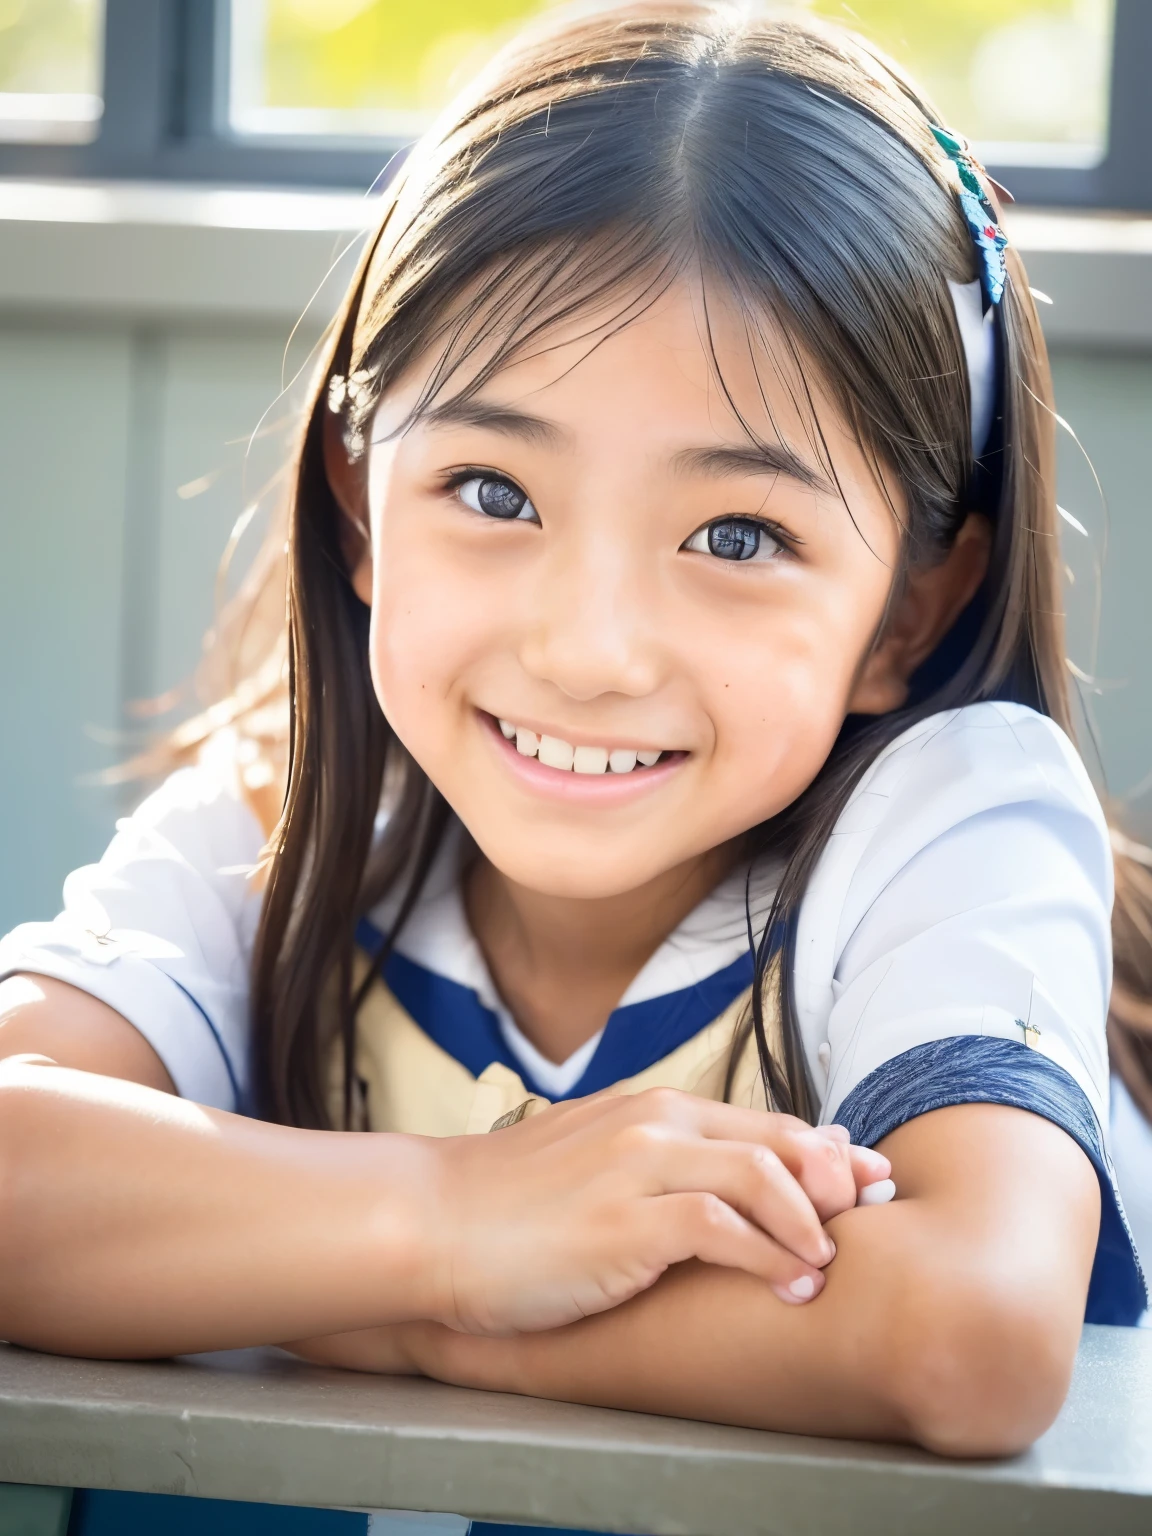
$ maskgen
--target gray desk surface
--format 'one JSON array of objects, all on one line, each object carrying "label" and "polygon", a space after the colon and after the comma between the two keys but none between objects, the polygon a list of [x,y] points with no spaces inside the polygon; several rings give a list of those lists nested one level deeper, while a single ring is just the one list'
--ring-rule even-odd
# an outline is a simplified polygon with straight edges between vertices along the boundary
[{"label": "gray desk surface", "polygon": [[1029,1453],[1005,1463],[954,1464],[906,1449],[794,1437],[449,1388],[425,1381],[377,1378],[311,1368],[275,1351],[248,1351],[148,1364],[110,1364],[44,1356],[0,1345],[0,1481],[114,1488],[299,1504],[447,1511],[494,1520],[681,1536],[830,1536],[843,1532],[951,1536],[1042,1529],[1046,1535],[1152,1531],[1152,1331],[1088,1328],[1068,1402],[1054,1427]]}]

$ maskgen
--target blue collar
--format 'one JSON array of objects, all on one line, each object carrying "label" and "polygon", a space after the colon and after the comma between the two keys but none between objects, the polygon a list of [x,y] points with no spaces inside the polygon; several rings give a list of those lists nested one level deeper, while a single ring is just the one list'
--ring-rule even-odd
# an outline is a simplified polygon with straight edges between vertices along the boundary
[{"label": "blue collar", "polygon": [[[750,950],[712,975],[682,990],[617,1008],[611,1015],[585,1073],[563,1098],[583,1097],[640,1073],[671,1053],[716,1019],[753,981],[754,961]],[[431,1039],[476,1077],[496,1061],[518,1074],[532,1092],[548,1097],[507,1047],[495,1012],[484,1005],[472,989],[449,979],[393,951],[384,965],[383,978],[398,1002]],[[356,941],[369,956],[380,952],[385,936],[366,917],[357,925]]]}]

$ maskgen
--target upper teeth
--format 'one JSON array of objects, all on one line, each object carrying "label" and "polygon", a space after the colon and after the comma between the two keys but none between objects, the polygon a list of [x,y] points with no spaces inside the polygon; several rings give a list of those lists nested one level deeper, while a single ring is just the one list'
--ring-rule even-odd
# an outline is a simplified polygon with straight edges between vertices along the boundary
[{"label": "upper teeth", "polygon": [[638,765],[652,767],[662,756],[661,751],[640,750],[594,746],[574,746],[566,741],[546,734],[541,735],[501,718],[498,725],[506,739],[515,739],[517,750],[521,755],[538,757],[540,762],[552,768],[586,774],[602,774],[609,771],[620,774],[632,771]]}]

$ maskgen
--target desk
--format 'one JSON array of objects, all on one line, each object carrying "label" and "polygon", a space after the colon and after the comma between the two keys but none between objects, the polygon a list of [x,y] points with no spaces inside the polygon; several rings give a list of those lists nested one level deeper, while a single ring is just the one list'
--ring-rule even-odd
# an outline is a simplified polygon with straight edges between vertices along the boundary
[{"label": "desk", "polygon": [[906,1449],[781,1435],[450,1388],[429,1381],[371,1377],[309,1367],[274,1350],[244,1351],[147,1364],[105,1363],[50,1357],[0,1346],[0,1482],[96,1487],[309,1505],[451,1511],[489,1520],[553,1524],[664,1536],[974,1536],[1029,1530],[1054,1536],[1152,1531],[1152,1330],[1085,1329],[1072,1390],[1057,1423],[1030,1452],[1005,1463],[956,1464]]}]

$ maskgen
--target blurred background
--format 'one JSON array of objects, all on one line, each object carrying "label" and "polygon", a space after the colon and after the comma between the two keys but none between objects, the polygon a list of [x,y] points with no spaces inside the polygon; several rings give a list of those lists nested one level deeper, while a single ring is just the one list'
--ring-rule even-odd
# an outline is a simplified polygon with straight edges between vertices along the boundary
[{"label": "blurred background", "polygon": [[[225,544],[248,518],[238,564],[259,533],[258,503],[281,465],[297,377],[345,281],[373,207],[367,191],[387,161],[541,3],[512,0],[0,0],[0,927],[55,911],[64,873],[99,853],[132,791],[98,782],[141,736],[136,701],[163,695],[168,720],[193,708],[192,676],[221,591],[216,572]],[[1136,826],[1144,825],[1152,757],[1152,543],[1146,463],[1152,436],[1152,173],[1149,168],[1152,0],[813,0],[808,9],[855,25],[906,65],[1017,198],[1008,226],[1041,296],[1063,420],[1060,467],[1072,658],[1094,721],[1101,783],[1132,800]]]},{"label": "blurred background", "polygon": [[[234,0],[226,20],[231,71],[226,86],[231,125],[243,132],[342,134],[361,133],[406,137],[416,134],[462,78],[475,71],[524,19],[549,7],[534,0]],[[1110,0],[854,0],[812,0],[807,9],[858,26],[913,71],[940,103],[947,117],[983,143],[1073,146],[1083,153],[1098,152],[1104,142],[1113,8]],[[94,133],[102,111],[104,7],[100,0],[4,0],[0,10],[0,92],[25,99],[26,120],[68,138]],[[19,103],[7,103],[9,119],[18,115]]]}]

